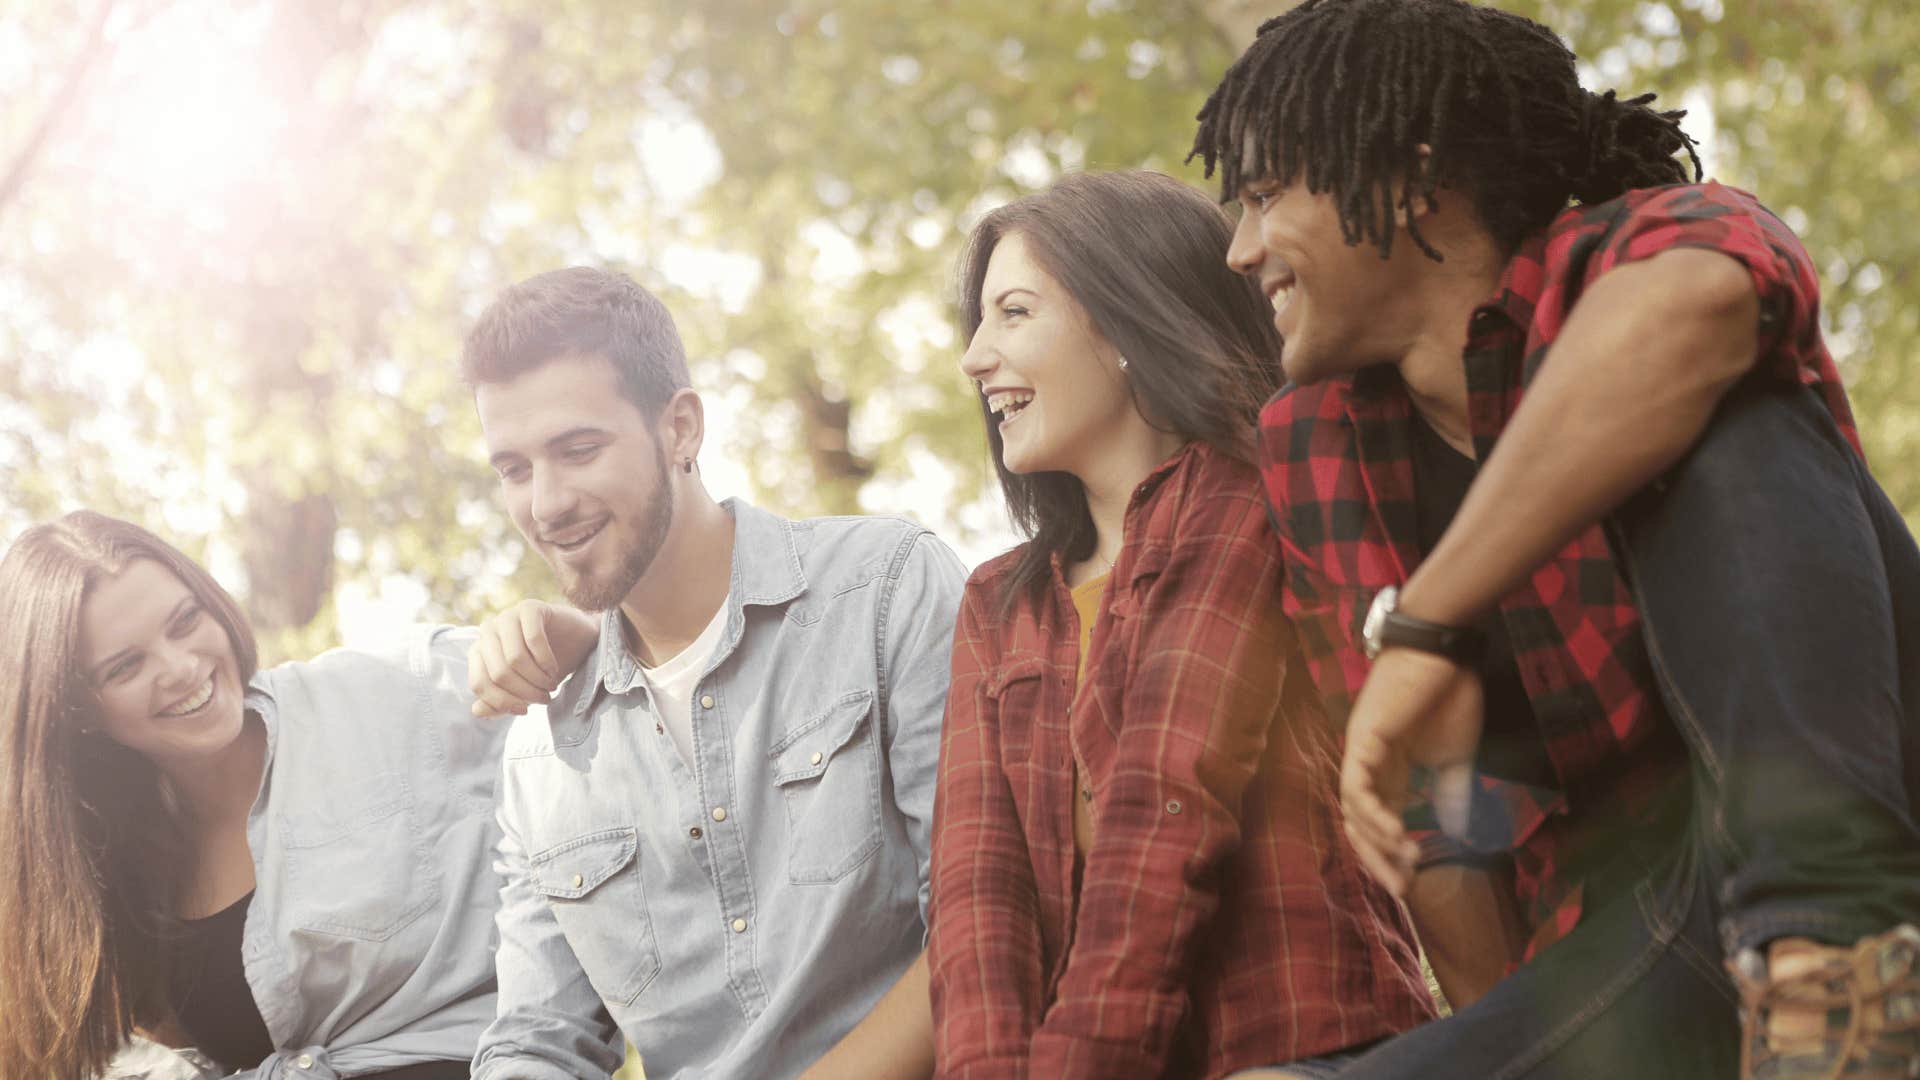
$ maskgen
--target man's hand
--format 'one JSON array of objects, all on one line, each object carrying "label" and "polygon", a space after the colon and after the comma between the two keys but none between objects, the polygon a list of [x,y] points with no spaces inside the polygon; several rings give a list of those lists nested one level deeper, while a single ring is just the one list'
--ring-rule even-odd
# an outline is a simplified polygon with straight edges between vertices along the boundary
[{"label": "man's hand", "polygon": [[1407,802],[1409,772],[1415,764],[1435,769],[1434,806],[1442,827],[1449,835],[1464,836],[1472,797],[1473,763],[1483,724],[1483,687],[1478,671],[1414,649],[1397,647],[1385,649],[1374,663],[1349,716],[1341,779],[1341,800],[1346,832],[1365,868],[1398,898],[1406,898],[1418,854],[1418,845],[1408,837],[1400,814]]},{"label": "man's hand", "polygon": [[600,627],[598,620],[578,610],[528,599],[483,622],[469,653],[469,685],[476,699],[471,709],[476,716],[523,714],[531,705],[545,705],[566,676],[584,660],[597,641]]}]

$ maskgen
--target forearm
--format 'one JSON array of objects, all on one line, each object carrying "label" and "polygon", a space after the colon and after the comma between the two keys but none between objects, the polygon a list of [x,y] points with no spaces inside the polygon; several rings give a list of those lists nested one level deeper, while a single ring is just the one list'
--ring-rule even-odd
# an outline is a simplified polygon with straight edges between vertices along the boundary
[{"label": "forearm", "polygon": [[1427,961],[1449,1005],[1456,1010],[1471,1005],[1501,980],[1524,949],[1526,933],[1512,894],[1510,870],[1485,868],[1462,864],[1442,864],[1425,868],[1414,875],[1406,902]]},{"label": "forearm", "polygon": [[495,918],[499,933],[495,961],[498,978],[498,1013],[479,1040],[473,1070],[476,1080],[527,1080],[609,1074],[621,1064],[621,1040],[596,991],[592,988],[543,896],[536,892],[512,814],[504,806],[499,816],[503,831],[494,868],[502,877],[501,903]]},{"label": "forearm", "polygon": [[1187,984],[1221,901],[1222,867],[1240,849],[1245,791],[1266,758],[1289,656],[1296,655],[1291,626],[1282,609],[1279,559],[1261,506],[1255,502],[1222,517],[1189,519],[1191,540],[1177,548],[1140,606],[1141,635],[1133,647],[1139,657],[1122,698],[1118,749],[1096,817],[1068,964],[1033,1045],[1033,1072],[1056,1077],[1158,1075],[1166,1069],[1180,1021],[1190,1004]]},{"label": "forearm", "polygon": [[804,1080],[830,1080],[842,1077],[861,1077],[876,1080],[921,1080],[932,1075],[934,1057],[928,962],[923,952],[867,1014],[847,1035],[802,1075]]},{"label": "forearm", "polygon": [[957,768],[954,754],[942,761],[941,800],[973,808],[973,814],[945,809],[938,813],[931,868],[932,900],[929,910],[930,939],[926,956],[931,1011],[938,1016],[936,1059],[943,1076],[963,1075],[970,1068],[990,1076],[1023,1069],[1031,1038],[1045,1005],[1040,906],[1032,868],[1004,782],[982,776],[990,767]]},{"label": "forearm", "polygon": [[1114,773],[1142,786],[1129,791],[1112,790],[1096,818],[1094,846],[1087,854],[1083,886],[1067,968],[1032,1044],[1033,1073],[1058,1077],[1153,1076],[1167,1069],[1179,1023],[1190,1004],[1188,988],[1197,955],[1209,948],[1209,928],[1221,903],[1219,868],[1234,856],[1243,838],[1239,816],[1247,784],[1263,748],[1266,725],[1246,718],[1272,716],[1271,696],[1264,710],[1232,697],[1217,703],[1227,722],[1215,726],[1203,744],[1219,749],[1207,763],[1171,760],[1147,762],[1125,752]]},{"label": "forearm", "polygon": [[[961,636],[954,652],[956,673],[945,719],[929,870],[928,944],[925,956],[931,1012],[938,1017],[936,1061],[943,1075],[1003,1075],[1020,1070],[1044,1004],[1040,902],[1019,813],[998,753],[997,704],[986,697],[971,633]],[[961,630],[971,630],[972,620],[962,618]]]},{"label": "forearm", "polygon": [[1468,623],[1489,609],[1570,539],[1605,516],[1681,458],[1703,432],[1721,398],[1757,360],[1759,299],[1744,271],[1731,257],[1687,248],[1609,271],[1587,290],[1466,496],[1454,521],[1402,592],[1401,607],[1411,614],[1450,624]]}]

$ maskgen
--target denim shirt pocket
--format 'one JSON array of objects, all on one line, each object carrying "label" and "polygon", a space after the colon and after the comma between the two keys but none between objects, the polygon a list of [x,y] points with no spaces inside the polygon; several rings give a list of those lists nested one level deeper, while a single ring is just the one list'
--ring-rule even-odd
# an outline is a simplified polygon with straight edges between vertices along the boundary
[{"label": "denim shirt pocket", "polygon": [[874,694],[869,690],[849,691],[783,735],[771,748],[772,783],[780,789],[787,813],[789,880],[795,884],[823,884],[839,881],[868,861],[880,845],[878,743],[871,717]]},{"label": "denim shirt pocket", "polygon": [[327,785],[326,796],[302,803],[302,813],[282,815],[279,832],[286,859],[288,894],[293,898],[295,927],[306,933],[379,942],[390,938],[439,903],[440,881],[430,868],[428,847],[413,818],[414,799],[405,775],[395,772],[378,772]]},{"label": "denim shirt pocket", "polygon": [[608,1001],[630,1006],[659,974],[662,964],[641,882],[636,829],[622,826],[584,834],[531,855],[528,861],[535,890],[545,896],[559,926],[593,988]]}]

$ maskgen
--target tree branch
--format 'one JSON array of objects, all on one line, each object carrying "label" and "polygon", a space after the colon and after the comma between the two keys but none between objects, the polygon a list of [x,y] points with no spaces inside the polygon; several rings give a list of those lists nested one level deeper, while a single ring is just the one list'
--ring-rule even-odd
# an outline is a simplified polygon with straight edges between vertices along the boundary
[{"label": "tree branch", "polygon": [[61,85],[51,99],[23,145],[15,154],[0,184],[0,218],[17,197],[56,123],[77,96],[86,75],[95,62],[112,49],[106,37],[106,28],[117,0],[100,0],[85,41],[70,64]]}]

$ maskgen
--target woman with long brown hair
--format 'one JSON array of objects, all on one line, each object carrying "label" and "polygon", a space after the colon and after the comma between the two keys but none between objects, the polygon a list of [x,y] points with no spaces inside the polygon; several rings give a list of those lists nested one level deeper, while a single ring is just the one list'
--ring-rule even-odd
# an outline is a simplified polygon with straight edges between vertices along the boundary
[{"label": "woman with long brown hair", "polygon": [[1268,302],[1224,263],[1232,226],[1214,203],[1167,176],[1135,172],[1074,176],[990,214],[976,227],[964,267],[962,314],[970,344],[960,365],[979,391],[989,447],[1012,518],[1031,539],[973,573],[956,630],[933,844],[929,951],[939,1073],[944,1076],[1219,1076],[1278,1064],[1291,1077],[1324,1077],[1347,1051],[1421,1022],[1433,1012],[1403,912],[1362,874],[1337,820],[1332,737],[1292,665],[1296,646],[1280,605],[1281,566],[1252,457],[1256,410],[1276,388],[1279,345]]},{"label": "woman with long brown hair", "polygon": [[0,562],[0,1074],[3,1078],[96,1076],[136,1030],[201,1051],[225,1070],[258,1069],[258,1075],[460,1077],[492,1010],[491,916],[496,900],[490,796],[502,726],[472,720],[465,670],[468,634],[425,628],[392,657],[336,650],[312,661],[257,671],[255,639],[236,603],[203,568],[144,528],[85,510],[25,531]]}]

